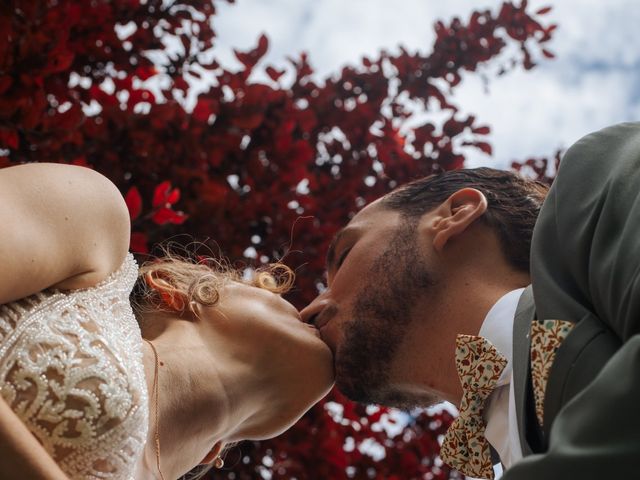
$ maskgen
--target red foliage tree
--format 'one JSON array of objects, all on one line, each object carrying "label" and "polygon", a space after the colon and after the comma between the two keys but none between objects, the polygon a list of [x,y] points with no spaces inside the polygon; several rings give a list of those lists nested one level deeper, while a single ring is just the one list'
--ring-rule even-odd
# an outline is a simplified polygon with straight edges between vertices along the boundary
[{"label": "red foliage tree", "polygon": [[[554,55],[545,48],[555,27],[538,21],[549,9],[530,13],[526,4],[503,3],[498,12],[474,11],[465,22],[459,18],[434,24],[436,36],[431,52],[380,53],[319,82],[305,53],[290,61],[289,74],[259,63],[269,46],[264,34],[251,51],[234,53],[242,66],[237,72],[218,63],[210,53],[215,37],[211,21],[216,12],[213,0],[90,0],[9,0],[0,4],[0,167],[22,162],[47,161],[87,165],[107,175],[125,195],[133,223],[132,250],[144,254],[153,243],[186,231],[195,239],[213,238],[230,259],[249,266],[282,258],[298,272],[297,288],[289,298],[300,307],[314,297],[323,280],[324,256],[329,238],[362,205],[408,179],[463,166],[465,148],[477,148],[490,155],[489,128],[455,106],[450,97],[466,72],[492,68],[498,76],[516,68],[533,69],[535,57]],[[215,474],[216,478],[250,479],[267,472],[274,478],[458,478],[437,459],[438,441],[451,419],[449,413],[415,415],[401,434],[390,438],[380,426],[389,411],[353,405],[335,393],[286,434],[271,441],[244,444],[228,455],[232,468]],[[211,87],[196,97],[193,108],[184,108],[191,83],[205,79]],[[386,457],[383,463],[375,461],[364,445],[376,444]],[[416,110],[427,120],[415,121]]]}]

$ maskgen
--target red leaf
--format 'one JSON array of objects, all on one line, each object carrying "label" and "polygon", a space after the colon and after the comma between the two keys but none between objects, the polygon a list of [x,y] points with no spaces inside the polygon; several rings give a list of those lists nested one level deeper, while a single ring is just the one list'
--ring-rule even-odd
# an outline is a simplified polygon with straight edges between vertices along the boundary
[{"label": "red leaf", "polygon": [[77,157],[73,160],[71,162],[72,165],[88,167],[91,168],[91,166],[86,159],[85,155],[80,155],[82,156]]},{"label": "red leaf", "polygon": [[262,34],[258,41],[258,45],[253,49],[247,52],[242,52],[234,49],[234,53],[236,57],[244,66],[246,70],[251,70],[258,62],[264,55],[267,51],[269,42],[266,35]]},{"label": "red leaf", "polygon": [[218,182],[212,181],[207,181],[204,186],[204,187],[200,193],[202,201],[208,204],[208,207],[215,205],[218,205],[224,202],[231,189],[227,182],[223,184]]},{"label": "red leaf", "polygon": [[164,207],[153,213],[152,220],[159,225],[163,225],[168,223],[177,224],[182,224],[188,217],[182,212],[177,212],[172,210]]},{"label": "red leaf", "polygon": [[19,147],[19,138],[16,131],[12,129],[0,129],[0,144],[9,148],[16,149]]},{"label": "red leaf", "polygon": [[281,76],[285,73],[285,70],[277,70],[271,66],[269,66],[265,69],[267,74],[273,81],[277,82]]},{"label": "red leaf", "polygon": [[155,97],[151,91],[144,89],[134,89],[129,91],[129,97],[127,103],[128,108],[131,108],[137,104],[143,102],[155,103]]},{"label": "red leaf", "polygon": [[59,113],[54,117],[55,121],[55,127],[64,130],[71,130],[77,128],[82,122],[85,118],[81,108],[78,104],[74,104],[71,108],[63,113]]},{"label": "red leaf", "polygon": [[485,142],[475,142],[472,144],[483,152],[489,155],[493,154],[492,153],[492,148],[490,144]]},{"label": "red leaf", "polygon": [[180,196],[180,191],[177,187],[168,194],[167,199],[167,203],[171,204],[172,205],[176,203],[179,200]]},{"label": "red leaf", "polygon": [[552,8],[551,6],[547,6],[540,9],[535,12],[538,15],[544,15],[548,13],[552,10]]},{"label": "red leaf", "polygon": [[72,51],[59,51],[52,55],[48,64],[44,71],[48,73],[53,73],[62,72],[66,70],[70,67],[73,62],[75,55]]},{"label": "red leaf", "polygon": [[216,113],[218,109],[217,101],[207,98],[200,98],[197,103],[193,110],[192,115],[195,119],[201,122],[207,122],[210,116]]},{"label": "red leaf", "polygon": [[255,112],[243,115],[239,115],[231,119],[231,122],[236,126],[243,129],[250,130],[257,128],[262,122],[264,118],[263,112]]},{"label": "red leaf", "polygon": [[177,211],[179,212],[172,212],[175,214],[170,218],[170,223],[177,224],[182,224],[188,219],[188,215],[181,211]]},{"label": "red leaf", "polygon": [[452,138],[458,135],[464,130],[465,126],[462,122],[457,120],[453,116],[444,123],[442,128],[443,134],[447,136]]},{"label": "red leaf", "polygon": [[132,232],[130,239],[130,250],[135,253],[143,253],[145,254],[149,252],[148,243],[148,239],[146,234],[139,232]]},{"label": "red leaf", "polygon": [[127,75],[122,78],[117,77],[113,79],[113,81],[115,85],[115,89],[119,91],[120,90],[131,90],[133,87],[133,77],[129,75]]},{"label": "red leaf", "polygon": [[550,59],[555,58],[555,54],[550,51],[546,49],[542,49],[542,53],[543,53],[545,57],[550,58]]},{"label": "red leaf", "polygon": [[267,52],[269,43],[268,39],[265,34],[262,34],[259,39],[257,48],[251,53],[254,53],[258,59],[260,58]]},{"label": "red leaf", "polygon": [[144,81],[158,73],[157,69],[153,66],[139,66],[135,71],[135,75],[139,78]]},{"label": "red leaf", "polygon": [[486,135],[490,134],[491,130],[492,129],[488,126],[480,126],[482,127],[477,127],[472,129],[472,133],[474,133],[480,135]]},{"label": "red leaf", "polygon": [[315,155],[315,151],[307,142],[303,141],[297,141],[293,146],[291,153],[291,161],[299,165],[300,166],[308,164],[313,160]]},{"label": "red leaf", "polygon": [[209,162],[211,166],[216,167],[220,166],[222,163],[225,157],[225,152],[222,150],[218,148],[212,148],[208,155],[208,162]]},{"label": "red leaf", "polygon": [[130,188],[125,197],[125,201],[130,213],[130,219],[133,220],[137,218],[140,214],[142,209],[142,198],[136,186]]},{"label": "red leaf", "polygon": [[152,206],[155,208],[166,203],[169,192],[171,185],[169,181],[164,181],[156,186],[153,197]]},{"label": "red leaf", "polygon": [[177,77],[175,78],[174,79],[174,88],[175,88],[184,92],[188,90],[189,86],[188,82],[182,77]]},{"label": "red leaf", "polygon": [[89,88],[90,98],[96,100],[100,104],[104,106],[117,106],[119,102],[114,94],[108,94],[97,85],[94,84]]}]

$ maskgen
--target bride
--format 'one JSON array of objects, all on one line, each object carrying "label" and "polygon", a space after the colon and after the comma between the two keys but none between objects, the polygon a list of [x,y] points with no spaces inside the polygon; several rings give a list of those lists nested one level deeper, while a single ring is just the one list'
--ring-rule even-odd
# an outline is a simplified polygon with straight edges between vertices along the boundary
[{"label": "bride", "polygon": [[302,323],[295,308],[279,296],[291,283],[290,271],[280,265],[256,274],[251,281],[243,281],[236,273],[213,264],[195,263],[169,256],[138,268],[132,255],[127,253],[130,227],[128,212],[120,193],[106,178],[87,168],[56,164],[27,164],[0,170],[0,317],[0,470],[5,478],[62,479],[175,479],[201,464],[221,465],[224,445],[246,439],[265,439],[282,433],[331,388],[333,381],[332,355],[313,327]]}]

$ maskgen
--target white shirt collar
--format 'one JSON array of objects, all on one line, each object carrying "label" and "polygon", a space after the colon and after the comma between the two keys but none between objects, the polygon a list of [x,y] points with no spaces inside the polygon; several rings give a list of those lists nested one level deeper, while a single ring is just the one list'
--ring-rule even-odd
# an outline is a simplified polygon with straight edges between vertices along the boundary
[{"label": "white shirt collar", "polygon": [[501,297],[488,312],[482,325],[479,332],[479,336],[483,337],[490,341],[502,355],[506,358],[508,363],[498,382],[499,386],[507,384],[511,374],[512,365],[513,323],[519,300],[525,288],[521,288],[509,292]]},{"label": "white shirt collar", "polygon": [[499,299],[490,310],[486,316],[479,334],[491,342],[507,360],[508,362],[499,380],[498,386],[490,396],[485,404],[484,417],[486,422],[485,437],[497,451],[504,466],[508,468],[522,458],[522,451],[518,431],[512,373],[512,340],[514,319],[520,297],[524,289],[522,288],[510,292]]}]

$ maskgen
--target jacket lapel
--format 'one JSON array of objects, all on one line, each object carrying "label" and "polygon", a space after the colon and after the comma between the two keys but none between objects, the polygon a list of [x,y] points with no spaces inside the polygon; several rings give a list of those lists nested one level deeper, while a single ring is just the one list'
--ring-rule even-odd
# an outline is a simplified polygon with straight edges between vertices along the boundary
[{"label": "jacket lapel", "polygon": [[514,391],[516,412],[520,441],[524,457],[533,453],[528,441],[526,431],[527,420],[526,416],[527,408],[527,398],[529,375],[530,329],[531,324],[535,316],[535,306],[533,298],[531,286],[529,285],[523,292],[520,298],[515,315],[513,333],[513,373]]}]

